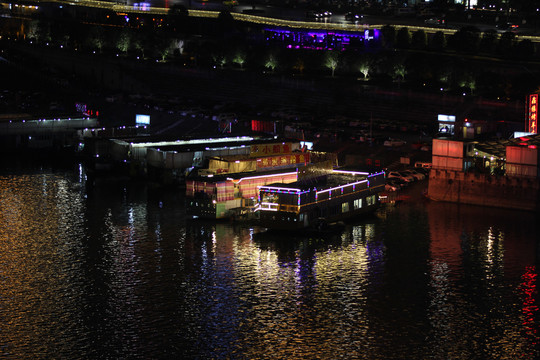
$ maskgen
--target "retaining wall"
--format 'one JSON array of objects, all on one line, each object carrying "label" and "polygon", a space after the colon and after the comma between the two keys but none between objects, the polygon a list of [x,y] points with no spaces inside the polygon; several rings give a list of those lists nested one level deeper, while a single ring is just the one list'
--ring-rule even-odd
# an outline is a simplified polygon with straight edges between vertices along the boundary
[{"label": "retaining wall", "polygon": [[506,208],[535,211],[538,210],[539,198],[540,180],[533,178],[528,178],[501,176],[495,176],[470,172],[468,173],[457,171],[432,169],[430,173],[428,189],[428,197],[433,200]]}]

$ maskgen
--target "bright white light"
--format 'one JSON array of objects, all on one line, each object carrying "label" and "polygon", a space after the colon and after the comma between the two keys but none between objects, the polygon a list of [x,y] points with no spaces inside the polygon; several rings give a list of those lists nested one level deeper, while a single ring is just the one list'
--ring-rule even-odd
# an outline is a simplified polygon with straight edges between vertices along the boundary
[{"label": "bright white light", "polygon": [[348,171],[344,170],[333,170],[334,173],[339,173],[355,175],[369,175],[369,173],[365,172]]},{"label": "bright white light", "polygon": [[264,175],[258,176],[246,177],[239,179],[238,182],[239,183],[244,180],[259,179],[273,177],[281,177],[291,175],[295,175],[298,173],[294,172],[291,172],[287,173],[283,173]]},{"label": "bright white light", "polygon": [[326,192],[327,192],[344,188],[344,187],[349,186],[355,185],[363,183],[367,183],[369,181],[367,180],[364,180],[352,183],[351,183],[344,185],[319,191],[316,192],[316,195]]},{"label": "bright white light", "polygon": [[270,186],[262,186],[258,188],[263,191],[265,190],[273,190],[289,192],[299,192],[303,191],[301,189],[291,188],[276,187]]}]

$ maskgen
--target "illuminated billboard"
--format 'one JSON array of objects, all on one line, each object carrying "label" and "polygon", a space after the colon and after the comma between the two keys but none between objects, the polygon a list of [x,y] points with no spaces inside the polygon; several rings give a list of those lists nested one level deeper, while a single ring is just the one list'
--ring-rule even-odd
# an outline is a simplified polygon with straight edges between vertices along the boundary
[{"label": "illuminated billboard", "polygon": [[537,134],[537,127],[538,105],[538,94],[531,94],[530,96],[529,94],[528,109],[528,129],[529,133]]},{"label": "illuminated billboard", "polygon": [[438,118],[439,132],[441,134],[450,135],[454,135],[454,128],[456,119],[456,115],[450,115],[438,114]]},{"label": "illuminated billboard", "polygon": [[136,119],[135,121],[137,126],[141,125],[142,126],[146,126],[150,125],[150,115],[138,114],[136,114]]}]

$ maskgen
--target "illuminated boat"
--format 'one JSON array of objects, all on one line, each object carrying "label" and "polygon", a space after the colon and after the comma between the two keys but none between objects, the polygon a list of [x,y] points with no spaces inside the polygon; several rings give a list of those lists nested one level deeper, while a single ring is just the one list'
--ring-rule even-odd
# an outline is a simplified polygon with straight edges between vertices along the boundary
[{"label": "illuminated boat", "polygon": [[335,170],[327,170],[316,176],[310,176],[288,184],[276,183],[259,187],[258,209],[260,225],[270,229],[285,230],[314,229],[356,217],[362,214],[373,212],[379,205],[379,193],[385,189],[385,172],[372,173],[355,171]]}]

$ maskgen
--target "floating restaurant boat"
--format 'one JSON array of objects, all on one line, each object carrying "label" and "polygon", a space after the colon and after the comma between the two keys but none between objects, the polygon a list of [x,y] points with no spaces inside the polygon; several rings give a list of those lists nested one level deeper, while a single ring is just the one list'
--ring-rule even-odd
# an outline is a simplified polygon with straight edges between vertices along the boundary
[{"label": "floating restaurant boat", "polygon": [[283,183],[297,181],[298,172],[296,169],[286,169],[277,171],[244,173],[203,176],[186,180],[186,213],[191,216],[198,218],[214,219],[247,218],[253,217],[253,210],[257,203],[258,187],[268,184],[278,182]]},{"label": "floating restaurant boat", "polygon": [[320,229],[322,230],[337,222],[346,220],[366,213],[373,212],[379,205],[379,193],[384,190],[385,182],[385,172],[374,173],[340,170],[328,170],[317,176],[308,177],[286,184],[280,182],[259,187],[258,209],[260,225],[270,229],[281,230]]}]

